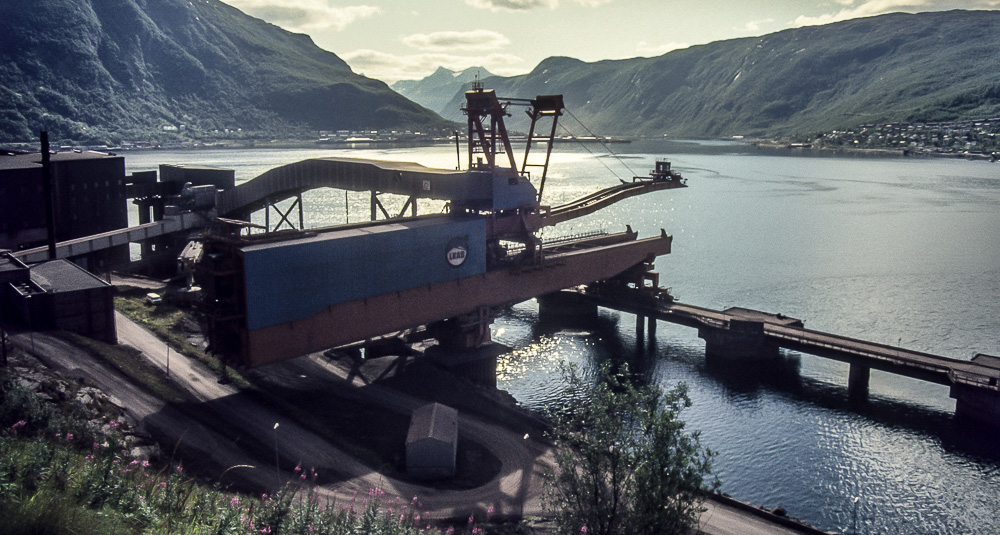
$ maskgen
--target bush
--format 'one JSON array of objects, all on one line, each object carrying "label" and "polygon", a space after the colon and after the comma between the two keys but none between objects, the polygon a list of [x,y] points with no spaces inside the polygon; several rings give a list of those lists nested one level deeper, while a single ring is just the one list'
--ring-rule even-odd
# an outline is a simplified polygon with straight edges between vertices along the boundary
[{"label": "bush", "polygon": [[607,367],[603,368],[597,386],[587,385],[573,366],[564,369],[565,378],[573,393],[588,400],[566,414],[552,413],[553,427],[551,435],[557,446],[557,472],[549,475],[546,497],[546,508],[555,518],[562,534],[658,534],[685,533],[696,524],[706,493],[718,487],[718,481],[710,477],[712,452],[701,447],[698,433],[686,433],[679,412],[691,404],[683,383],[666,393],[657,386],[637,386],[629,382],[627,368],[621,374],[613,374]]}]

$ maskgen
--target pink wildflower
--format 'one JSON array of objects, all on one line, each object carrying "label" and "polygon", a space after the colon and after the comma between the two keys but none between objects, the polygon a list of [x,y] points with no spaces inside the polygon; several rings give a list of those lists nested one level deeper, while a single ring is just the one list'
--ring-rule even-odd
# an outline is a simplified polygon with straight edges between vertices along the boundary
[{"label": "pink wildflower", "polygon": [[581,529],[581,533],[585,534],[589,531],[588,530],[585,524]]},{"label": "pink wildflower", "polygon": [[71,433],[67,433],[66,436],[66,440],[68,441],[72,441],[74,437],[75,436]]}]

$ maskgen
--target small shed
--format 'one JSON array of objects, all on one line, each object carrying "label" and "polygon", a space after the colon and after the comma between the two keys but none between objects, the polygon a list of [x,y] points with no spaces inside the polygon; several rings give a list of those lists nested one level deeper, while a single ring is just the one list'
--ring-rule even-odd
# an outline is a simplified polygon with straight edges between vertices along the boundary
[{"label": "small shed", "polygon": [[433,403],[416,408],[412,413],[410,425],[406,441],[406,462],[407,472],[413,477],[421,479],[438,479],[451,477],[455,475],[458,432],[458,413],[456,409],[437,403]]}]

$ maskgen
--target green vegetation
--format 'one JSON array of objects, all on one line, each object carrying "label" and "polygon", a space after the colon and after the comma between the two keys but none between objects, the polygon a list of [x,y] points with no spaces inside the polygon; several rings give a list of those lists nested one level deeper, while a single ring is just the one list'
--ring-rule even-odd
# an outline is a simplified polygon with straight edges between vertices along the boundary
[{"label": "green vegetation", "polygon": [[0,32],[0,142],[32,141],[40,130],[48,130],[56,144],[118,144],[124,140],[166,142],[187,140],[216,141],[222,139],[261,140],[280,138],[314,139],[316,130],[408,128],[430,129],[448,126],[440,117],[392,92],[384,83],[355,74],[338,56],[317,47],[307,36],[294,34],[247,15],[217,0],[194,2],[180,0],[104,2],[91,0],[6,0],[0,4],[4,32]]},{"label": "green vegetation", "polygon": [[586,401],[567,413],[554,413],[551,435],[559,449],[556,455],[558,472],[549,476],[546,505],[563,534],[600,534],[661,535],[687,533],[696,525],[706,495],[719,484],[710,477],[712,452],[701,447],[698,433],[686,433],[679,412],[691,404],[683,384],[666,393],[656,386],[638,386],[629,381],[627,366],[619,375],[604,367],[596,385],[587,385],[577,370],[571,367],[563,372],[570,391]]},{"label": "green vegetation", "polygon": [[[950,11],[913,14],[900,13],[787,30],[763,36],[715,42],[670,52],[660,57],[591,62],[559,57],[545,59],[531,73],[514,77],[490,77],[483,82],[503,96],[525,96],[563,92],[567,107],[591,129],[606,135],[692,137],[723,137],[736,136],[776,138],[845,129],[863,124],[972,120],[1000,117],[1000,11]],[[444,117],[459,120],[459,95],[445,109],[454,111]],[[585,134],[571,119],[560,122],[577,135]],[[513,127],[527,131],[522,120],[515,113]]]},{"label": "green vegetation", "polygon": [[[403,535],[443,532],[422,522],[417,499],[388,498],[380,488],[370,489],[368,496],[325,494],[314,485],[317,473],[296,468],[298,476],[273,495],[249,496],[224,491],[219,485],[205,485],[186,475],[181,463],[170,462],[159,466],[144,460],[131,458],[116,421],[98,427],[74,415],[72,403],[58,406],[40,400],[36,394],[22,387],[4,372],[1,378],[3,398],[0,404],[0,517],[6,534],[98,534],[102,535],[152,533],[235,534],[370,534]],[[483,533],[472,517],[464,532]]]},{"label": "green vegetation", "polygon": [[183,329],[182,323],[195,321],[193,317],[185,310],[166,303],[151,307],[143,301],[147,291],[137,288],[126,288],[118,291],[114,301],[115,309],[147,328],[176,351],[201,363],[220,376],[225,372],[225,376],[239,388],[248,389],[252,386],[244,377],[231,367],[223,365],[220,360],[207,354],[200,348],[189,343],[181,333]]}]

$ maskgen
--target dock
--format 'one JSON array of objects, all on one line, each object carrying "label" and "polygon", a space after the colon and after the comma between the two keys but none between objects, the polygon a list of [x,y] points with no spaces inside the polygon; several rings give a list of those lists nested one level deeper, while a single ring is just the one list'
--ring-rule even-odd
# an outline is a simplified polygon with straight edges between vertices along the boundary
[{"label": "dock", "polygon": [[699,336],[706,341],[706,355],[736,362],[762,364],[779,356],[779,349],[791,350],[849,363],[848,393],[854,400],[867,397],[871,368],[950,387],[950,396],[956,400],[956,415],[1000,426],[1000,357],[977,353],[971,360],[956,359],[806,328],[801,320],[782,315],[741,308],[717,310],[681,303],[674,300],[664,290],[599,284],[562,291],[560,296],[540,298],[540,308],[544,311],[546,299],[558,301],[563,306],[573,300],[578,311],[599,307],[635,314],[637,319],[637,331],[642,338],[647,322],[650,333],[655,332],[656,321],[664,321],[698,329]]}]

